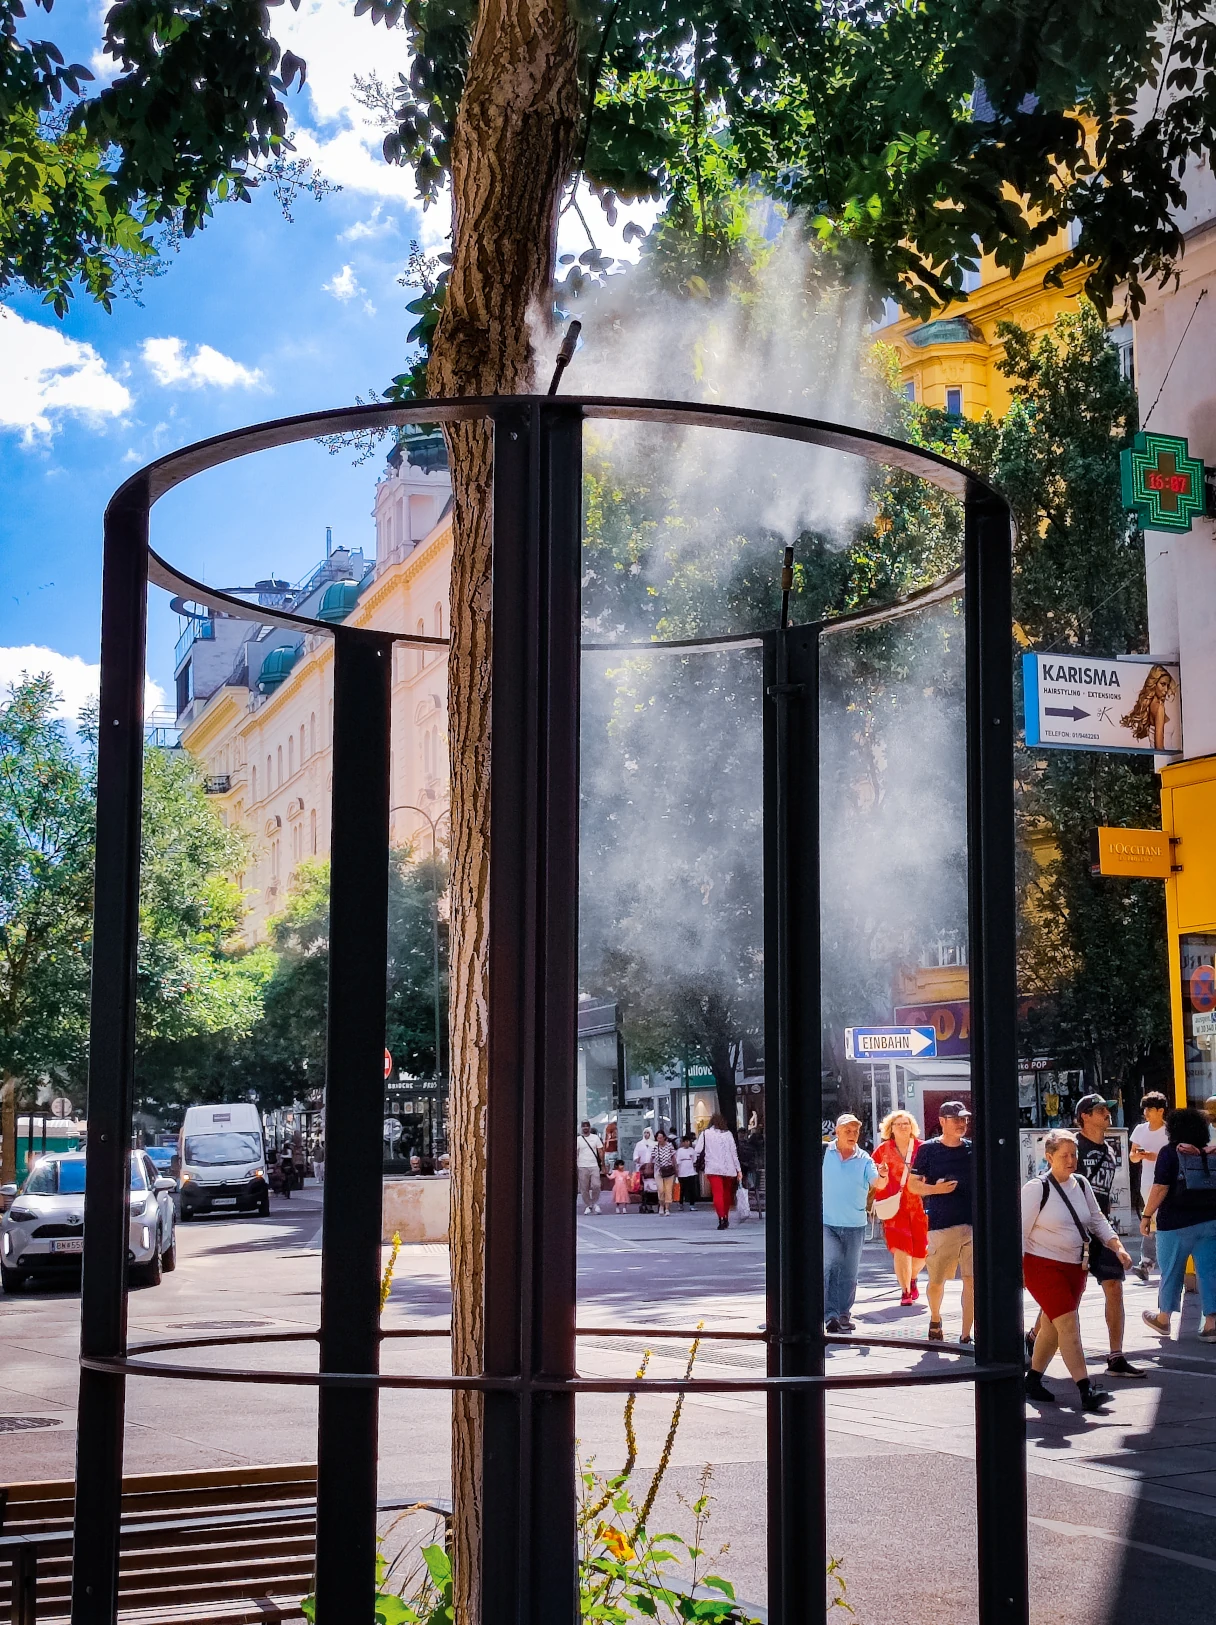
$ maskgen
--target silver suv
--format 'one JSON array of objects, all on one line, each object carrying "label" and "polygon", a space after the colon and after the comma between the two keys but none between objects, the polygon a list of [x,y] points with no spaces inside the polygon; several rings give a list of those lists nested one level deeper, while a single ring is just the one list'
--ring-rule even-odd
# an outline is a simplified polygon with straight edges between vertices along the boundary
[{"label": "silver suv", "polygon": [[[80,1152],[40,1157],[18,1193],[15,1187],[3,1188],[12,1201],[0,1220],[0,1284],[5,1292],[15,1293],[30,1276],[51,1276],[79,1270],[83,1248],[84,1218],[85,1155]],[[175,1218],[172,1197],[177,1182],[161,1176],[141,1149],[130,1154],[130,1211],[128,1261],[131,1283],[158,1284],[162,1273],[176,1268]]]}]

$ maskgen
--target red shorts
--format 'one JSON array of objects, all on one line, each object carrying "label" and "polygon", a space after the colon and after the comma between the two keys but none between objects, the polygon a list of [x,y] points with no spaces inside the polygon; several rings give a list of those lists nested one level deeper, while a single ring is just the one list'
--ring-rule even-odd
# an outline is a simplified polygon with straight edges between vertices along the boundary
[{"label": "red shorts", "polygon": [[1050,1321],[1077,1310],[1085,1287],[1086,1266],[1080,1263],[1071,1264],[1028,1254],[1023,1256],[1023,1276],[1025,1286]]}]

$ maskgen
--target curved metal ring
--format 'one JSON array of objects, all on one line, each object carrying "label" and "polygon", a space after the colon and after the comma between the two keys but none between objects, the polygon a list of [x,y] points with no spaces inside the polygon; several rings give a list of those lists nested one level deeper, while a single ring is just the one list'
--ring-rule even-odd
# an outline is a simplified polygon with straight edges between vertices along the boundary
[{"label": "curved metal ring", "polygon": [[439,1391],[617,1393],[730,1393],[793,1389],[871,1388],[931,1384],[998,1381],[1022,1374],[1022,1366],[1010,1364],[964,1365],[925,1372],[874,1372],[730,1378],[540,1378],[476,1376],[432,1376],[411,1374],[302,1372],[165,1365],[130,1357],[80,1356],[81,1368],[115,1375],[340,1389],[407,1389]]},{"label": "curved metal ring", "polygon": [[[258,424],[197,442],[159,458],[128,478],[112,497],[106,513],[132,504],[146,511],[168,492],[195,475],[247,455],[328,435],[428,422],[495,421],[513,412],[574,413],[586,420],[625,421],[743,432],[840,451],[886,467],[897,467],[955,496],[987,498],[1006,507],[1005,500],[970,470],[942,456],[877,433],[783,413],[656,399],[583,396],[495,396],[475,398],[389,403],[316,412]],[[150,549],[149,581],[201,604],[241,617],[333,636],[332,625],[271,606],[254,605],[195,580]],[[411,646],[446,647],[448,639],[387,631],[373,634]]]},{"label": "curved metal ring", "polygon": [[[575,1337],[678,1339],[682,1341],[742,1341],[775,1345],[781,1340],[764,1329],[752,1331],[721,1329],[642,1327],[608,1328],[576,1327]],[[138,1344],[133,1352],[134,1358],[156,1353],[238,1345],[319,1341],[320,1328],[314,1330],[231,1333],[210,1337],[155,1340]],[[825,1343],[844,1346],[877,1347],[935,1353],[952,1353],[974,1359],[974,1346],[891,1335],[866,1335],[830,1333],[824,1335]],[[403,1339],[448,1338],[451,1334],[450,1326],[415,1328],[390,1328],[380,1331],[381,1340]],[[802,1338],[788,1340],[801,1343],[807,1340]]]}]

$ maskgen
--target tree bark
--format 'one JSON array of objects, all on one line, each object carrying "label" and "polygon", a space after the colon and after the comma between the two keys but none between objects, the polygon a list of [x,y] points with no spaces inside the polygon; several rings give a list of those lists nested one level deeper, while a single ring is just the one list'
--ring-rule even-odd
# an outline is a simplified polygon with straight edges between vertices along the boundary
[{"label": "tree bark", "polygon": [[[552,284],[560,196],[573,160],[579,124],[576,29],[562,0],[483,0],[473,37],[468,75],[455,127],[452,153],[453,257],[446,301],[433,343],[427,383],[433,397],[528,392],[534,386],[534,359],[527,326],[531,309],[542,308]],[[465,1375],[481,1370],[487,1106],[486,951],[488,938],[491,601],[491,433],[485,424],[450,425],[447,433],[454,497],[449,664],[452,858],[450,1003],[452,1210],[450,1237],[453,1371]],[[454,1396],[452,1445],[454,1601],[457,1625],[481,1625],[478,1575],[481,1534],[481,1404],[478,1395]]]},{"label": "tree bark", "polygon": [[17,1121],[16,1078],[6,1074],[0,1074],[0,1133],[3,1143],[0,1152],[0,1183],[17,1183]]}]

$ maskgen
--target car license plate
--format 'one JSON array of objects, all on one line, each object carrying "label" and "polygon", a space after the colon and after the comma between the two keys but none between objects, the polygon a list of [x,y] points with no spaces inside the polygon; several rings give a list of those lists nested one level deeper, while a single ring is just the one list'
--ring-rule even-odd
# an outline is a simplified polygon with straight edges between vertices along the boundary
[{"label": "car license plate", "polygon": [[81,1254],[83,1250],[83,1238],[72,1238],[66,1239],[52,1240],[50,1245],[52,1253],[74,1254]]},{"label": "car license plate", "polygon": [[235,1206],[237,1202],[237,1197],[233,1196],[214,1197],[211,1204],[214,1206],[228,1205]]}]

